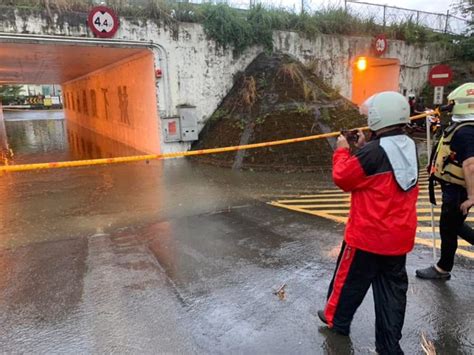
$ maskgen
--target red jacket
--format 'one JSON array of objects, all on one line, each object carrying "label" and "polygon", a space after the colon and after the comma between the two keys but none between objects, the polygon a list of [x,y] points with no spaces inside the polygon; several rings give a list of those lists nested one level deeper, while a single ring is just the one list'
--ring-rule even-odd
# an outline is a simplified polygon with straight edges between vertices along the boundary
[{"label": "red jacket", "polygon": [[[416,149],[412,140],[404,135],[396,135],[405,142],[405,146],[398,147],[390,141],[391,137],[382,145],[379,139],[370,142],[355,155],[351,155],[349,150],[345,148],[339,148],[334,152],[333,161],[333,179],[336,185],[346,192],[351,192],[351,208],[345,232],[345,241],[350,246],[370,252],[383,255],[403,255],[412,250],[416,233],[417,223],[416,205],[419,191],[417,182],[418,178],[418,167],[416,155]],[[407,161],[413,162],[408,167]],[[392,166],[396,167],[395,171]]]}]

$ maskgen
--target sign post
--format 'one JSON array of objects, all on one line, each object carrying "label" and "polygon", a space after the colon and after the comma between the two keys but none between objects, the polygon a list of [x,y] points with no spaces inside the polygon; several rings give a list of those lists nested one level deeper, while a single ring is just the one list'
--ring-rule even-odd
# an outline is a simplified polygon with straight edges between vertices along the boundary
[{"label": "sign post", "polygon": [[[433,260],[435,264],[436,262],[437,257],[436,248],[436,236],[434,218],[434,207],[432,203],[430,203],[430,215],[431,219],[432,239],[432,243]],[[426,123],[427,145],[427,154],[429,160],[431,156],[431,123],[430,116],[426,116]]]},{"label": "sign post", "polygon": [[[434,92],[433,105],[441,105],[443,101],[444,86],[448,85],[452,80],[453,74],[451,68],[447,65],[441,64],[433,67],[430,71],[428,75],[428,80],[430,84],[434,87]],[[433,244],[433,257],[435,263],[436,261],[436,238],[434,218],[434,208],[433,204],[430,204],[431,223]],[[427,148],[428,160],[431,155],[431,122],[428,116],[426,119]]]}]

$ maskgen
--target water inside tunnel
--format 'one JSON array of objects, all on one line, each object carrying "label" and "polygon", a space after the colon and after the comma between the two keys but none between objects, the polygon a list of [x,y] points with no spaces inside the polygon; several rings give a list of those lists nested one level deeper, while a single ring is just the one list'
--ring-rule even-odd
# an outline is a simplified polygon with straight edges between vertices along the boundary
[{"label": "water inside tunnel", "polygon": [[72,122],[66,122],[63,111],[20,111],[12,112],[6,111],[4,115],[5,121],[7,143],[13,154],[11,161],[16,164],[91,159],[105,158],[143,154],[143,152],[132,147],[96,133]]},{"label": "water inside tunnel", "polygon": [[[81,157],[109,157],[116,154],[90,143],[90,136],[97,135],[102,137],[100,141],[105,142],[110,146],[114,145],[114,152],[125,153],[160,153],[160,128],[157,101],[160,92],[155,76],[155,62],[159,61],[158,54],[144,45],[127,46],[115,44],[105,45],[90,44],[79,39],[65,43],[48,41],[41,43],[34,43],[21,37],[9,42],[0,41],[0,85],[14,85],[56,83],[61,86],[62,117],[67,123],[68,141],[75,153],[67,157],[74,159]],[[30,128],[37,128],[45,123],[35,122],[42,113],[31,119]],[[19,119],[23,119],[20,112],[11,112],[6,120],[15,121],[15,113]],[[49,125],[60,124],[49,121]],[[5,106],[5,110],[9,111],[10,106]],[[10,122],[10,127],[16,126]],[[58,113],[53,114],[56,118]]]}]

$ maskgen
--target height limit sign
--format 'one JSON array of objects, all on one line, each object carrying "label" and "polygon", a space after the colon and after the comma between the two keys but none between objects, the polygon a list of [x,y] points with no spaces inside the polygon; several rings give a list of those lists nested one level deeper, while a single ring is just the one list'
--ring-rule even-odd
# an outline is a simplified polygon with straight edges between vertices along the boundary
[{"label": "height limit sign", "polygon": [[92,9],[89,13],[88,18],[88,25],[96,37],[106,38],[110,38],[114,36],[118,29],[119,25],[119,20],[116,14],[112,9],[105,6],[97,6]]}]

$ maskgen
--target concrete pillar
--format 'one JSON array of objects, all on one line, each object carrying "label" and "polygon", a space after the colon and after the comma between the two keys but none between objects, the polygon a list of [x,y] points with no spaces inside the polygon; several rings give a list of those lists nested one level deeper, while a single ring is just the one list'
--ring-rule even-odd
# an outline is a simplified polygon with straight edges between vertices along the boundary
[{"label": "concrete pillar", "polygon": [[7,164],[8,164],[9,160],[13,157],[9,147],[8,142],[6,131],[5,123],[4,119],[3,110],[1,102],[0,103],[0,165]]},{"label": "concrete pillar", "polygon": [[8,149],[8,145],[6,131],[4,120],[3,109],[1,102],[0,103],[0,152],[3,154],[7,152],[9,148]]}]

